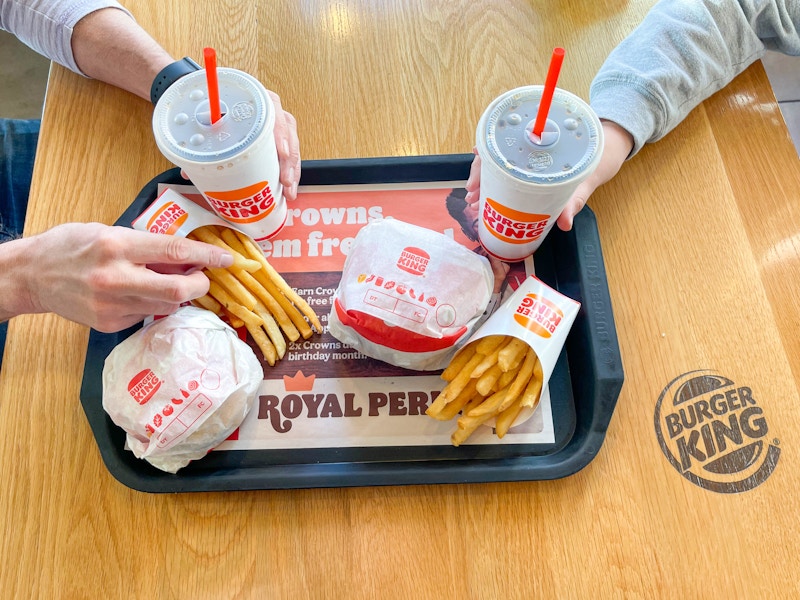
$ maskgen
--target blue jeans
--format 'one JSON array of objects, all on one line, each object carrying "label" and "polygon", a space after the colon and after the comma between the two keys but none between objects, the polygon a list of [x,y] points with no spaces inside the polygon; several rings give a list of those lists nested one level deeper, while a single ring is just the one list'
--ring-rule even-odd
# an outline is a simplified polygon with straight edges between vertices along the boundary
[{"label": "blue jeans", "polygon": [[[13,239],[22,235],[40,126],[40,120],[22,120],[0,119],[0,243]],[[7,322],[0,324],[0,365],[1,365],[7,330]]]}]

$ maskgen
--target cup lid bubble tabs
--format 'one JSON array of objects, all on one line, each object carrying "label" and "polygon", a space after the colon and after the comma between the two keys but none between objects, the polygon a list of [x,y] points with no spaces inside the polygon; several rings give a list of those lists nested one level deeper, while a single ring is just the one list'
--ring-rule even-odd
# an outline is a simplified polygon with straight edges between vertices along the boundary
[{"label": "cup lid bubble tabs", "polygon": [[213,125],[205,70],[197,71],[181,78],[166,90],[159,102],[154,113],[154,128],[158,133],[156,140],[162,148],[182,158],[198,162],[212,162],[235,156],[251,145],[264,129],[271,129],[275,117],[273,104],[262,84],[249,74],[231,68],[218,68],[217,73],[222,117]]},{"label": "cup lid bubble tabs", "polygon": [[487,109],[483,119],[483,130],[488,156],[506,171],[522,181],[544,185],[561,183],[580,176],[591,167],[602,147],[602,137],[599,120],[589,105],[575,95],[560,88],[555,89],[547,120],[541,138],[532,133],[543,91],[543,86],[527,86],[512,90],[501,96]]}]

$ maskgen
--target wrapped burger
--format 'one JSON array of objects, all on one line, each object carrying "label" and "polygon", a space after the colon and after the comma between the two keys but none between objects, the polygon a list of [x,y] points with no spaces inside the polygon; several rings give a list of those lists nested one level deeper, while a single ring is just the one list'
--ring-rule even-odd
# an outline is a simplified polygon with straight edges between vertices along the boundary
[{"label": "wrapped burger", "polygon": [[457,349],[470,335],[482,317],[492,295],[494,279],[488,260],[442,234],[394,219],[385,219],[368,224],[359,231],[346,260],[329,319],[329,331],[335,337],[366,355],[400,367],[417,370],[436,370],[445,367]]},{"label": "wrapped burger", "polygon": [[139,458],[166,472],[175,473],[191,461],[201,458],[233,433],[248,413],[263,377],[262,367],[253,350],[236,336],[236,332],[210,311],[188,306],[169,316],[151,322],[115,347],[106,359],[103,372],[103,407],[114,423],[126,431],[126,446]]}]

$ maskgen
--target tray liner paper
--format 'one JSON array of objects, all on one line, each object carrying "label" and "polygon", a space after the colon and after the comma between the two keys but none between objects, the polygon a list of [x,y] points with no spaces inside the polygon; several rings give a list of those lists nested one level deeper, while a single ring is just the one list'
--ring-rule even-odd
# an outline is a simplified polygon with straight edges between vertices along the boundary
[{"label": "tray liner paper", "polygon": [[[389,217],[436,231],[478,253],[481,246],[467,237],[446,205],[447,196],[464,182],[425,182],[417,184],[361,184],[330,186],[300,186],[298,200],[290,204],[285,228],[266,244],[265,257],[314,309],[325,327],[323,334],[288,344],[287,354],[273,368],[264,363],[264,378],[258,390],[256,403],[236,433],[215,451],[233,450],[416,446],[451,446],[450,435],[455,422],[439,422],[425,415],[425,410],[445,386],[438,372],[411,371],[369,357],[339,341],[329,333],[327,320],[346,259],[358,232],[366,225]],[[482,427],[469,438],[468,444],[546,444],[555,441],[549,391],[546,387],[534,415],[499,440],[489,427]],[[506,298],[533,272],[533,260],[513,265],[502,286]],[[201,206],[205,201],[193,186],[160,184],[159,197],[150,207],[163,204],[166,188]],[[185,236],[188,219],[180,228]],[[214,220],[213,214],[198,221]],[[172,192],[166,198],[176,200]]]}]

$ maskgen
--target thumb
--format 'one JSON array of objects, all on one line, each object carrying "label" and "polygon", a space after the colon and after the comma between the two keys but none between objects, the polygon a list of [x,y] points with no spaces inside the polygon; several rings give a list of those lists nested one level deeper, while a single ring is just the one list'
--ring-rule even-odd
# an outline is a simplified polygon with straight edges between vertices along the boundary
[{"label": "thumb", "polygon": [[598,186],[594,183],[591,177],[578,186],[565,207],[562,211],[557,220],[557,226],[563,231],[569,231],[572,229],[574,218],[586,204],[589,198]]}]

